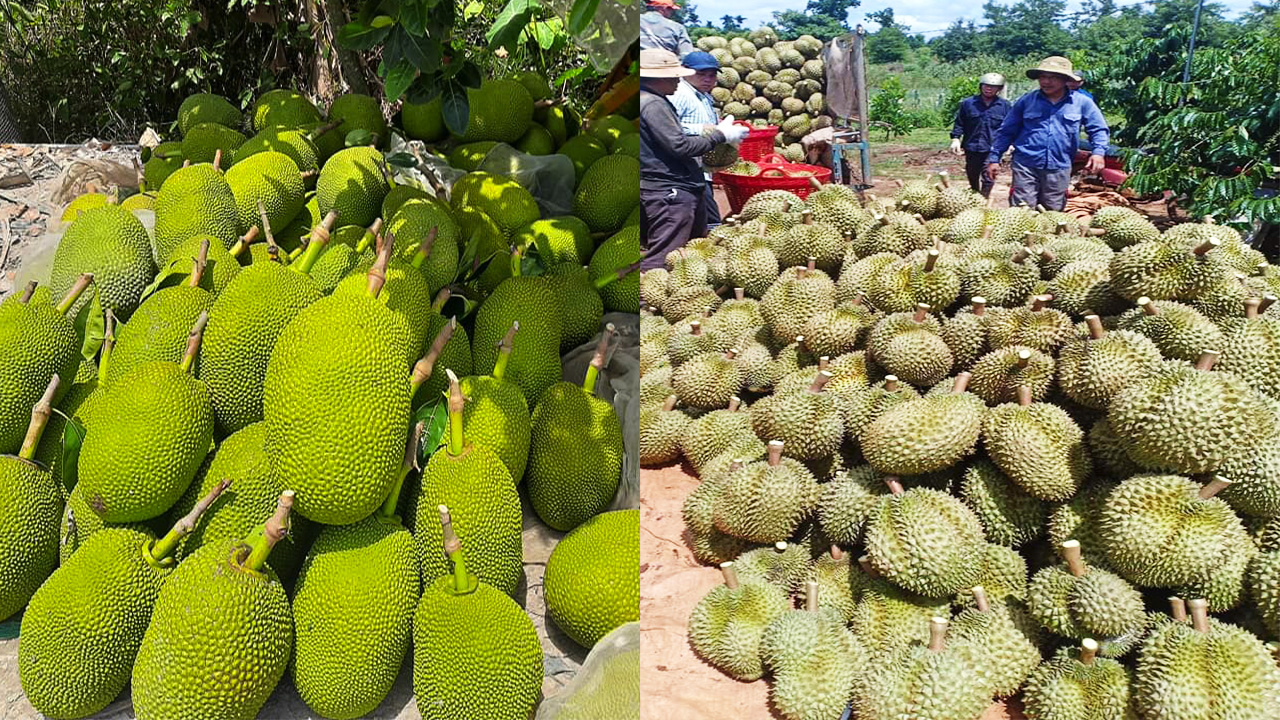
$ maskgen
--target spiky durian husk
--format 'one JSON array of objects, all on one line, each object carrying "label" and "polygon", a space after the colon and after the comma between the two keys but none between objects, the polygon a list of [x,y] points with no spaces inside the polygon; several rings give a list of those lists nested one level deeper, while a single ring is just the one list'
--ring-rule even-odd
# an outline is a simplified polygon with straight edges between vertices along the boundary
[{"label": "spiky durian husk", "polygon": [[[1190,624],[1171,622],[1156,627],[1143,644],[1138,656],[1133,695],[1137,710],[1144,720],[1159,720],[1191,717],[1226,718],[1272,718],[1280,704],[1280,671],[1270,653],[1260,640],[1245,630],[1210,618],[1208,632],[1198,632]],[[1187,692],[1187,688],[1197,688],[1196,692]]]},{"label": "spiky durian husk", "polygon": [[1054,657],[1031,672],[1026,681],[1023,697],[1028,720],[1134,720],[1130,700],[1130,678],[1128,669],[1117,661],[1104,658],[1096,658],[1086,665],[1077,658],[1079,651],[1073,648],[1063,648]]},{"label": "spiky durian husk", "polygon": [[735,678],[746,681],[758,680],[764,672],[760,651],[760,642],[765,628],[773,620],[789,610],[791,604],[787,595],[779,588],[769,584],[747,582],[734,589],[722,585],[712,589],[694,608],[690,617],[689,633],[690,643],[695,651],[709,663]]},{"label": "spiky durian husk", "polygon": [[988,541],[1015,548],[1044,534],[1048,516],[1048,504],[1018,487],[992,463],[986,460],[978,460],[966,469],[959,489],[959,496],[981,521]]},{"label": "spiky durian husk", "polygon": [[867,522],[865,542],[868,556],[876,570],[887,579],[913,592],[932,597],[949,596],[964,588],[972,587],[981,572],[985,540],[978,518],[959,501],[945,493],[924,488],[914,488],[902,494],[885,497],[871,513]]}]

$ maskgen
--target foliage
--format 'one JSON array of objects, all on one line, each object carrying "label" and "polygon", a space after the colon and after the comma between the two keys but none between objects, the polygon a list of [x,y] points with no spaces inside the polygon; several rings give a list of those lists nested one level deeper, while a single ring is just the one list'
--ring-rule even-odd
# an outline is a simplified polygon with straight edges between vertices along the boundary
[{"label": "foliage", "polygon": [[805,11],[787,10],[773,13],[774,19],[773,25],[780,39],[793,40],[801,35],[808,34],[821,39],[828,39],[849,33],[851,29],[848,23],[848,12],[861,4],[860,0],[808,0]]},{"label": "foliage", "polygon": [[914,128],[913,119],[904,106],[905,93],[897,77],[891,77],[880,86],[879,91],[871,97],[869,118],[877,127],[885,131],[885,140],[907,133]]},{"label": "foliage", "polygon": [[981,47],[981,33],[972,21],[966,23],[957,19],[942,35],[929,43],[929,47],[938,59],[948,63],[955,63],[977,54]]},{"label": "foliage", "polygon": [[953,78],[947,90],[947,94],[940,112],[947,122],[953,122],[960,105],[965,99],[978,93],[979,89],[978,77],[973,76],[961,76]]},{"label": "foliage", "polygon": [[988,26],[984,33],[984,49],[1005,57],[1015,57],[1029,54],[1044,55],[1061,55],[1071,46],[1071,37],[1060,24],[1066,5],[1065,0],[1023,0],[1009,7],[987,0],[983,7]]},{"label": "foliage", "polygon": [[1255,31],[1235,38],[1222,47],[1197,48],[1193,62],[1191,84],[1180,83],[1189,28],[1183,24],[1170,29],[1162,38],[1136,38],[1097,71],[1106,97],[1124,100],[1125,120],[1120,140],[1140,144],[1141,150],[1128,156],[1129,185],[1139,193],[1172,190],[1190,214],[1280,223],[1280,198],[1255,198],[1255,190],[1263,186],[1274,188],[1280,162],[1280,97],[1276,93],[1276,69],[1280,64],[1280,39],[1273,32]]}]

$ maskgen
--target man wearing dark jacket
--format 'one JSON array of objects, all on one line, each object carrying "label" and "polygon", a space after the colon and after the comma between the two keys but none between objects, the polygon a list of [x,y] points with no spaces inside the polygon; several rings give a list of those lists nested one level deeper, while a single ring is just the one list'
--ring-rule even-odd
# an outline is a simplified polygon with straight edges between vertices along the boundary
[{"label": "man wearing dark jacket", "polygon": [[740,144],[748,132],[747,128],[733,125],[733,116],[727,116],[708,134],[701,136],[686,135],[675,109],[667,97],[675,93],[681,78],[693,74],[694,70],[683,67],[675,54],[664,49],[642,50],[640,62],[641,92],[640,99],[642,234],[645,250],[642,268],[646,270],[663,266],[666,254],[684,245],[692,237],[702,237],[707,233],[705,179],[697,159],[720,143]]},{"label": "man wearing dark jacket", "polygon": [[989,196],[993,182],[986,174],[986,163],[992,140],[1011,105],[1008,101],[998,96],[1005,86],[1005,78],[997,73],[986,73],[979,78],[979,93],[962,101],[957,111],[951,136],[951,151],[957,155],[964,154],[966,162],[966,172],[971,189],[980,193],[985,197]]}]

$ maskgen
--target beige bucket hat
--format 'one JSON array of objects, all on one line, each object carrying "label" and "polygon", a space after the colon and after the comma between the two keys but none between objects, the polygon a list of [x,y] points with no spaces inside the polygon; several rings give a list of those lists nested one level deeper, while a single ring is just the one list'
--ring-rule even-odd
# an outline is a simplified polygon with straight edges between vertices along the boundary
[{"label": "beige bucket hat", "polygon": [[1036,79],[1043,73],[1051,73],[1061,75],[1069,79],[1076,81],[1083,80],[1074,71],[1071,61],[1065,57],[1057,56],[1052,56],[1044,58],[1037,67],[1026,70],[1026,76],[1031,79]]},{"label": "beige bucket hat", "polygon": [[640,77],[645,78],[677,78],[689,76],[695,74],[695,70],[683,66],[680,60],[674,53],[663,49],[653,48],[642,50],[640,54]]}]

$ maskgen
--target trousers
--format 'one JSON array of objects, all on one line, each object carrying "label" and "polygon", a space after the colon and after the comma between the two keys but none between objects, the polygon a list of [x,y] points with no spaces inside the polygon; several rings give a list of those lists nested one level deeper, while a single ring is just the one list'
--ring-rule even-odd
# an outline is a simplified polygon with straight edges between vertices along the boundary
[{"label": "trousers", "polygon": [[974,192],[979,192],[985,197],[989,197],[993,183],[986,174],[988,152],[965,151],[965,158],[966,172],[970,187]]},{"label": "trousers", "polygon": [[1046,210],[1061,211],[1065,208],[1066,192],[1069,183],[1071,172],[1070,168],[1057,169],[1035,168],[1026,167],[1015,161],[1012,165],[1013,185],[1012,205],[1023,205],[1033,208],[1041,204]]},{"label": "trousers", "polygon": [[692,238],[705,236],[707,231],[706,192],[694,193],[681,189],[671,188],[664,190],[641,190],[641,200],[643,209],[641,231],[644,253],[641,268],[645,270],[663,267],[666,254],[683,246]]}]

